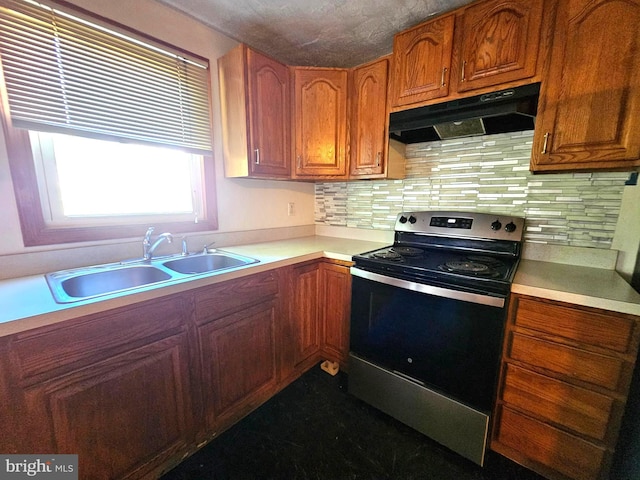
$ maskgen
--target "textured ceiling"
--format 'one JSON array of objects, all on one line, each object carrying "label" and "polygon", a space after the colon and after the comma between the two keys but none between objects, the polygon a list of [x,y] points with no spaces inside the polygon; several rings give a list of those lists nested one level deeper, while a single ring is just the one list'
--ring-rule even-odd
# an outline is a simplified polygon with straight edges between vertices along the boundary
[{"label": "textured ceiling", "polygon": [[472,0],[157,0],[162,3],[181,11],[230,37],[247,44],[289,65],[349,67],[361,64],[391,52],[394,34],[418,23],[430,16],[468,4]]}]

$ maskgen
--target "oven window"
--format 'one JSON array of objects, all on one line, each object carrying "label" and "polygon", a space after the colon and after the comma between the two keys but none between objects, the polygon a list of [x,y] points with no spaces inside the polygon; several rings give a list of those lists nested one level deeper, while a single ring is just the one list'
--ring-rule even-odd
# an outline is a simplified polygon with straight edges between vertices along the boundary
[{"label": "oven window", "polygon": [[493,401],[505,320],[505,309],[446,298],[411,291],[353,276],[352,288],[351,349],[354,353],[371,362],[417,381],[444,394],[478,409],[490,410]]}]

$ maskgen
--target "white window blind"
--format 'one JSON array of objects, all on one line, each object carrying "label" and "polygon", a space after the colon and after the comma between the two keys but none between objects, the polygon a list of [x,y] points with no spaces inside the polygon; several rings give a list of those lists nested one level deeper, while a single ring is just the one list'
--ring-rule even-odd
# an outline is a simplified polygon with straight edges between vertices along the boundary
[{"label": "white window blind", "polygon": [[195,153],[209,153],[211,149],[209,86],[209,66],[207,62],[121,33],[106,26],[88,21],[58,7],[25,0],[0,0],[0,56],[13,127],[107,139],[123,140],[179,147]]}]

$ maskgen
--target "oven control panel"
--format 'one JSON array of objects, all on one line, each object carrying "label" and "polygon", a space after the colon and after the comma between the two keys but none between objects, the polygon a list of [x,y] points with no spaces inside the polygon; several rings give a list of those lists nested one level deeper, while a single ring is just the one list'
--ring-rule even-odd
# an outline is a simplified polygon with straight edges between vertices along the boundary
[{"label": "oven control panel", "polygon": [[469,218],[459,217],[444,217],[432,216],[430,222],[430,226],[435,227],[456,228],[467,229],[471,229],[473,224],[473,219]]},{"label": "oven control panel", "polygon": [[456,237],[466,237],[497,240],[521,241],[524,229],[524,218],[505,215],[475,212],[425,211],[417,212],[403,212],[397,215],[395,230],[397,231]]}]

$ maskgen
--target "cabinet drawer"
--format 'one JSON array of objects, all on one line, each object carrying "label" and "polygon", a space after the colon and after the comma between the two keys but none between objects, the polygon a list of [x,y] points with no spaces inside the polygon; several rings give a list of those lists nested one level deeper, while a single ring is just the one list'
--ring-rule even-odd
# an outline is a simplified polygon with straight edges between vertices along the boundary
[{"label": "cabinet drawer", "polygon": [[515,321],[515,325],[562,337],[575,341],[610,349],[619,352],[628,352],[631,343],[634,323],[631,319],[617,316],[613,313],[607,314],[571,308],[564,306],[546,303],[524,298],[518,298],[518,307]]},{"label": "cabinet drawer", "polygon": [[276,295],[278,291],[277,275],[275,271],[269,271],[221,283],[199,289],[195,295],[195,302],[196,320],[201,323],[213,320],[244,307],[258,302],[267,297]]},{"label": "cabinet drawer", "polygon": [[597,479],[605,454],[605,450],[591,443],[543,423],[503,407],[500,413],[498,431],[496,439],[499,443],[523,453],[529,458],[556,470],[572,478],[581,479]]},{"label": "cabinet drawer", "polygon": [[601,441],[605,438],[609,419],[613,406],[613,399],[607,396],[508,364],[507,368],[502,396],[505,402],[577,432]]},{"label": "cabinet drawer", "polygon": [[166,337],[182,329],[189,306],[182,296],[172,296],[167,298],[142,303],[136,306],[123,307],[112,311],[88,316],[80,320],[43,328],[19,335],[13,346],[13,351],[20,369],[20,375],[23,380],[45,374],[55,376],[110,357],[144,343],[145,339]]},{"label": "cabinet drawer", "polygon": [[613,390],[617,390],[622,370],[623,362],[619,359],[578,349],[547,341],[537,339],[513,332],[509,354],[510,358],[535,366],[540,367],[579,380],[604,387]]}]

